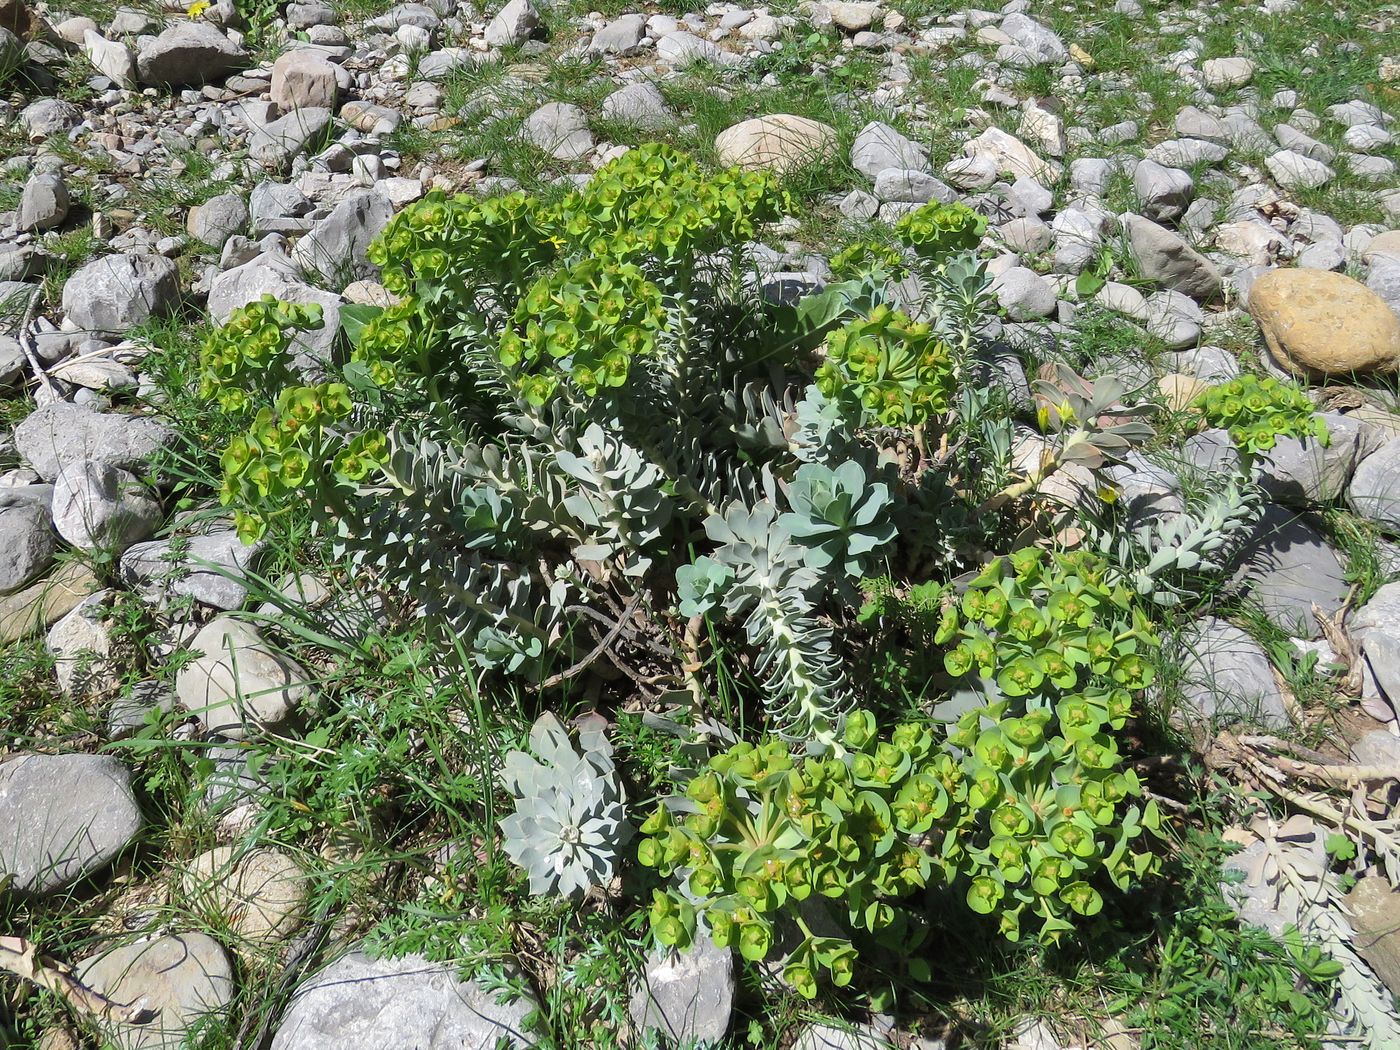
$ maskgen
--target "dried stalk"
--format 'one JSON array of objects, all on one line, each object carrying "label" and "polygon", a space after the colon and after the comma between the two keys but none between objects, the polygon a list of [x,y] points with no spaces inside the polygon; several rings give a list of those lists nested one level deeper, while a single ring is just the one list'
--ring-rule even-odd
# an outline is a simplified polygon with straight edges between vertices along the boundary
[{"label": "dried stalk", "polygon": [[133,1025],[145,1024],[155,1018],[157,1011],[147,1008],[142,1000],[132,1004],[117,1003],[83,984],[68,965],[39,953],[37,945],[20,937],[0,935],[0,970],[6,971],[64,998],[74,1009],[98,1020]]}]

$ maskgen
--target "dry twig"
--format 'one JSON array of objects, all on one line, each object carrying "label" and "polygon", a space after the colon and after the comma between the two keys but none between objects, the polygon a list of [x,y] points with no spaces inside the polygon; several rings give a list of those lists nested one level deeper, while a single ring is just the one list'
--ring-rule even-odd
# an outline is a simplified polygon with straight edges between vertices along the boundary
[{"label": "dry twig", "polygon": [[83,984],[68,965],[39,953],[37,944],[16,936],[0,936],[0,968],[62,997],[76,1010],[99,1020],[134,1025],[149,1023],[158,1013],[146,1007],[142,1001],[132,1004],[117,1003]]}]

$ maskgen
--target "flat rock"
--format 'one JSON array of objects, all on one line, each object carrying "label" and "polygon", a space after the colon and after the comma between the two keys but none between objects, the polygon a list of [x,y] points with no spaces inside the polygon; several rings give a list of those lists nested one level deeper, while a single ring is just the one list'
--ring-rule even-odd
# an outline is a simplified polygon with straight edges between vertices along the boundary
[{"label": "flat rock", "polygon": [[305,152],[324,136],[332,121],[332,112],[329,108],[303,107],[274,120],[254,127],[249,139],[249,154],[254,161],[273,171],[283,171],[298,156]]},{"label": "flat rock", "polygon": [[265,546],[262,542],[251,545],[244,544],[232,529],[221,529],[206,534],[182,537],[178,540],[160,539],[133,545],[120,558],[120,576],[123,583],[154,604],[163,605],[175,596],[191,597],[205,605],[228,611],[240,608],[248,598],[244,574],[253,567]]},{"label": "flat rock", "polygon": [[[1321,414],[1329,433],[1329,441],[1325,446],[1313,438],[1280,437],[1273,448],[1261,456],[1256,472],[1256,479],[1269,497],[1276,502],[1295,507],[1336,500],[1345,493],[1359,464],[1373,454],[1383,443],[1384,437],[1378,429],[1344,414],[1329,412]],[[1400,511],[1400,495],[1395,502]],[[1400,457],[1395,465],[1400,472]]]},{"label": "flat rock", "polygon": [[365,279],[378,275],[378,269],[367,258],[368,247],[392,217],[392,204],[377,191],[369,190],[342,201],[324,218],[318,221],[297,243],[291,257],[306,276],[317,283],[342,287],[352,279]]},{"label": "flat rock", "polygon": [[1296,374],[1316,378],[1375,372],[1394,372],[1400,365],[1400,319],[1380,297],[1359,282],[1343,274],[1320,270],[1274,269],[1257,278],[1249,293],[1248,310],[1258,323],[1266,343],[1276,363]]},{"label": "flat rock", "polygon": [[152,254],[112,254],[90,261],[77,270],[64,285],[62,300],[64,312],[70,321],[81,329],[112,334],[121,334],[151,318],[168,315],[178,305],[180,293],[177,264],[172,259]]},{"label": "flat rock", "polygon": [[486,43],[493,47],[513,46],[522,44],[531,37],[540,24],[540,13],[531,0],[510,0],[488,24],[484,34]]},{"label": "flat rock", "polygon": [[57,547],[44,486],[25,486],[35,491],[35,498],[26,499],[12,491],[0,489],[0,594],[13,592],[25,587],[52,563]]},{"label": "flat rock", "polygon": [[307,48],[296,48],[283,53],[273,64],[271,82],[271,100],[284,112],[309,107],[332,110],[336,107],[339,95],[339,79],[341,75],[336,65],[323,55]]},{"label": "flat rock", "polygon": [[830,159],[835,151],[837,140],[836,131],[829,126],[807,118],[788,114],[775,114],[741,122],[720,133],[715,140],[717,159],[723,165],[736,165],[749,170],[764,168],[781,173],[802,165],[818,163]]},{"label": "flat rock", "polygon": [[552,102],[538,108],[526,119],[521,134],[531,144],[559,160],[570,161],[581,159],[593,150],[594,138],[588,127],[586,115],[582,109],[570,103]]},{"label": "flat rock", "polygon": [[73,609],[87,595],[98,588],[99,583],[91,568],[85,562],[71,560],[63,563],[49,576],[11,594],[0,594],[0,645],[7,644],[48,626]]},{"label": "flat rock", "polygon": [[137,53],[137,75],[141,83],[162,86],[198,85],[217,80],[244,67],[247,61],[246,51],[208,21],[179,21],[154,38],[142,38]]},{"label": "flat rock", "polygon": [[1202,66],[1202,72],[1206,87],[1215,90],[1242,87],[1252,80],[1255,69],[1253,62],[1243,57],[1229,57],[1206,60]]},{"label": "flat rock", "polygon": [[128,471],[99,460],[81,460],[64,464],[55,479],[52,508],[54,527],[66,541],[81,550],[118,553],[151,535],[159,525],[163,516],[160,504],[147,487]]},{"label": "flat rock", "polygon": [[1181,292],[1199,301],[1208,301],[1219,295],[1222,287],[1222,277],[1219,269],[1176,234],[1142,216],[1128,214],[1120,217],[1128,233],[1131,249],[1143,275],[1173,290]]},{"label": "flat rock", "polygon": [[137,73],[136,60],[130,49],[122,42],[107,39],[93,29],[86,30],[80,43],[85,55],[96,70],[122,88],[135,88]]},{"label": "flat rock", "polygon": [[272,650],[255,627],[228,616],[218,616],[203,627],[190,643],[190,649],[202,654],[181,668],[176,677],[176,695],[183,708],[197,715],[212,732],[237,741],[264,728],[283,724],[313,693],[306,671],[290,657]]},{"label": "flat rock", "polygon": [[883,170],[894,169],[928,171],[929,155],[926,149],[886,123],[873,121],[866,124],[857,134],[851,148],[850,157],[852,166],[871,180],[876,180]]},{"label": "flat rock", "polygon": [[893,1050],[893,1044],[876,1033],[872,1027],[863,1024],[837,1025],[822,1023],[810,1023],[803,1028],[793,1045],[793,1050]]},{"label": "flat rock", "polygon": [[1223,620],[1207,617],[1191,624],[1175,639],[1173,660],[1180,670],[1179,688],[1185,708],[1174,713],[1174,717],[1189,725],[1204,723],[1223,726],[1242,721],[1248,724],[1278,730],[1289,726],[1287,710],[1271,664],[1262,647],[1244,631]]},{"label": "flat rock", "polygon": [[59,402],[38,408],[16,426],[14,434],[16,448],[25,461],[46,481],[53,481],[64,464],[91,460],[141,474],[158,454],[174,443],[175,434],[162,424],[145,417],[101,412],[76,404]]},{"label": "flat rock", "polygon": [[222,1014],[231,1001],[234,993],[233,968],[223,948],[209,935],[192,932],[164,936],[157,939],[130,943],[90,957],[77,964],[79,979],[108,998],[121,1003],[143,1001],[157,1016],[141,1026],[108,1022],[104,1034],[118,1050],[182,1050],[197,1021]]},{"label": "flat rock", "polygon": [[624,14],[609,22],[594,35],[588,49],[595,53],[625,56],[634,54],[639,50],[646,31],[646,16],[636,13]]},{"label": "flat rock", "polygon": [[1392,438],[1356,466],[1347,491],[1347,503],[1355,513],[1376,523],[1385,531],[1392,534],[1400,533],[1400,438]]},{"label": "flat rock", "polygon": [[1335,177],[1335,171],[1323,162],[1290,150],[1282,150],[1266,158],[1265,165],[1276,182],[1283,187],[1293,189],[1313,189],[1323,187]]},{"label": "flat rock", "polygon": [[1054,312],[1057,299],[1055,287],[1043,277],[1026,267],[1014,266],[995,276],[990,288],[1011,321],[1029,321],[1047,317]]},{"label": "flat rock", "polygon": [[243,197],[235,193],[225,193],[213,197],[203,203],[192,208],[187,219],[187,231],[196,240],[212,248],[221,249],[230,237],[243,232],[248,226],[250,215],[249,208]]},{"label": "flat rock", "polygon": [[244,264],[220,273],[211,282],[208,300],[209,315],[218,323],[225,323],[233,311],[268,294],[288,302],[321,305],[324,323],[321,329],[298,334],[293,341],[296,366],[303,371],[315,371],[330,359],[339,328],[341,297],[332,292],[312,286],[301,280],[297,267],[289,258],[276,255],[262,255]]},{"label": "flat rock", "polygon": [[407,955],[394,959],[373,959],[361,952],[354,952],[333,963],[298,989],[272,1041],[271,1050],[499,1050],[523,1050],[536,1045],[536,1037],[525,1029],[526,1018],[540,1007],[528,993],[509,1003],[498,1003],[496,994],[475,982],[458,980],[452,966],[429,962],[420,956]]},{"label": "flat rock", "polygon": [[1047,185],[1057,182],[1060,173],[1059,166],[1043,160],[1029,147],[1014,136],[993,126],[985,129],[980,135],[965,144],[964,153],[970,157],[985,157],[993,161],[1002,172],[1008,173],[1014,178],[1025,177]]},{"label": "flat rock", "polygon": [[1277,626],[1299,637],[1316,638],[1321,633],[1312,613],[1312,604],[1318,605],[1324,615],[1333,615],[1343,604],[1349,589],[1343,566],[1337,554],[1308,519],[1275,505],[1267,505],[1233,565],[1228,589],[1254,604]]},{"label": "flat rock", "polygon": [[81,700],[115,689],[118,685],[117,672],[111,659],[112,639],[107,617],[114,592],[105,589],[88,596],[53,625],[46,638],[46,647],[54,659],[54,670],[61,691],[66,697]]},{"label": "flat rock", "polygon": [[656,1030],[667,1040],[681,1045],[718,1044],[728,1032],[732,1011],[735,986],[732,950],[716,948],[709,936],[699,935],[690,950],[680,953],[659,948],[650,955],[630,1000],[629,1011],[634,1027],[639,1031]]},{"label": "flat rock", "polygon": [[677,122],[675,114],[667,104],[664,97],[656,86],[648,82],[628,84],[605,97],[601,105],[601,113],[605,119],[628,123],[647,129],[658,129],[672,126]]},{"label": "flat rock", "polygon": [[7,829],[0,837],[0,881],[13,876],[12,889],[25,894],[47,894],[98,872],[132,842],[142,825],[142,815],[131,790],[129,771],[113,757],[75,753],[55,755],[22,754],[0,764],[0,828]]}]

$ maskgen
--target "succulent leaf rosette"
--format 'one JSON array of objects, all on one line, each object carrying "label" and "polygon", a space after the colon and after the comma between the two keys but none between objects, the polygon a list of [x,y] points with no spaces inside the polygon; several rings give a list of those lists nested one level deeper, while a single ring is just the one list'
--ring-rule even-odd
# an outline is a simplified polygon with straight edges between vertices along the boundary
[{"label": "succulent leaf rosette", "polygon": [[556,716],[546,712],[535,722],[530,734],[531,755],[518,750],[507,753],[500,778],[515,797],[516,811],[499,822],[506,853],[529,877],[529,891],[535,895],[556,894],[577,899],[591,889],[607,885],[614,875],[618,848],[629,841],[634,831],[625,814],[625,795],[612,760],[612,749],[599,725],[580,729],[578,750],[570,741],[568,731]]}]

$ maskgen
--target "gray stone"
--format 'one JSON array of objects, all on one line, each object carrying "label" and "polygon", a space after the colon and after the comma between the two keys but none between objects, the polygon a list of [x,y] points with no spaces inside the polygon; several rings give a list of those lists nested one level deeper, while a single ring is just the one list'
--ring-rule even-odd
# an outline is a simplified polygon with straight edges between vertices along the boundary
[{"label": "gray stone", "polygon": [[934,201],[950,203],[956,200],[958,195],[953,189],[934,176],[923,171],[890,167],[883,170],[874,178],[874,194],[880,200],[919,203]]},{"label": "gray stone", "polygon": [[605,119],[629,123],[645,129],[657,129],[675,126],[676,117],[657,87],[648,81],[627,85],[608,95],[601,104],[601,113]]},{"label": "gray stone", "polygon": [[223,529],[206,534],[173,539],[160,539],[134,545],[123,554],[120,563],[120,575],[123,583],[154,603],[163,605],[174,596],[190,597],[206,605],[228,611],[240,608],[247,599],[247,585],[243,575],[254,567],[265,546],[262,542],[251,545],[244,544],[233,530]]},{"label": "gray stone", "polygon": [[24,486],[30,493],[10,488],[0,489],[0,594],[19,590],[46,570],[53,560],[57,546],[48,508],[49,486]]},{"label": "gray stone", "polygon": [[854,189],[840,199],[837,206],[843,215],[850,219],[861,220],[873,218],[879,210],[880,202],[877,197],[861,189]]},{"label": "gray stone", "polygon": [[254,236],[261,236],[268,232],[268,223],[272,220],[290,217],[302,217],[313,209],[312,202],[294,185],[268,181],[260,182],[252,191],[249,203],[249,212],[252,220]]},{"label": "gray stone", "polygon": [[1167,367],[1172,371],[1186,374],[1210,383],[1225,382],[1239,375],[1241,371],[1238,360],[1225,349],[1215,346],[1201,346],[1166,355]]},{"label": "gray stone", "polygon": [[1222,120],[1193,106],[1185,106],[1177,115],[1174,121],[1174,127],[1177,133],[1183,137],[1202,139],[1219,142],[1229,142],[1229,136]]},{"label": "gray stone", "polygon": [[1202,64],[1202,72],[1206,86],[1213,90],[1240,87],[1249,83],[1254,73],[1254,64],[1249,59],[1241,57],[1228,57],[1208,60]]},{"label": "gray stone", "polygon": [[1134,173],[1134,188],[1143,215],[1156,222],[1162,222],[1177,218],[1184,213],[1194,194],[1194,183],[1189,173],[1178,168],[1168,168],[1149,160],[1143,160],[1138,164]]},{"label": "gray stone", "polygon": [[1108,160],[1100,158],[1079,158],[1071,162],[1069,167],[1071,187],[1076,194],[1096,198],[1101,197],[1106,193],[1113,174],[1113,166]]},{"label": "gray stone", "polygon": [[322,306],[324,326],[320,329],[298,334],[293,342],[295,365],[302,372],[314,372],[330,359],[339,327],[339,310],[343,300],[335,293],[313,287],[300,279],[296,266],[287,258],[275,255],[262,255],[249,262],[217,274],[211,283],[208,299],[208,309],[213,319],[220,324],[226,322],[234,310],[268,294],[285,301],[304,304],[316,304]]},{"label": "gray stone", "polygon": [[114,592],[106,590],[93,593],[53,624],[46,637],[46,647],[54,658],[55,677],[64,696],[79,701],[114,690],[118,686],[117,669],[111,660],[112,640],[108,620],[108,613]]},{"label": "gray stone", "polygon": [[46,481],[54,480],[63,464],[91,460],[140,473],[156,455],[175,441],[173,432],[153,420],[137,416],[100,412],[74,404],[59,402],[38,408],[16,426],[14,434],[16,447],[22,457]]},{"label": "gray stone", "polygon": [[86,31],[81,42],[82,49],[89,61],[98,72],[123,88],[134,88],[136,81],[136,60],[130,49],[123,43],[106,39],[92,28]]},{"label": "gray stone", "polygon": [[422,80],[433,81],[444,79],[457,70],[475,64],[478,60],[476,55],[468,49],[457,47],[448,47],[423,56],[418,60],[417,73]]},{"label": "gray stone", "polygon": [[1362,153],[1368,153],[1389,146],[1393,141],[1393,137],[1390,132],[1383,128],[1372,125],[1354,125],[1345,132],[1343,139],[1346,146],[1355,151]]},{"label": "gray stone", "polygon": [[1326,617],[1335,614],[1345,600],[1350,586],[1339,558],[1308,518],[1274,505],[1266,506],[1231,568],[1229,590],[1257,606],[1273,624],[1299,637],[1316,638],[1321,633],[1311,610],[1315,603]]},{"label": "gray stone", "polygon": [[[1013,13],[1004,18],[999,29],[1011,40],[1014,46],[1030,58],[1030,63],[1012,62],[1016,64],[1064,63],[1069,57],[1068,49],[1061,38],[1049,28],[1021,13]],[[998,51],[999,60],[1006,60],[1010,55],[1004,56]]]},{"label": "gray stone", "polygon": [[1170,470],[1133,451],[1125,455],[1123,463],[1108,468],[1104,474],[1118,489],[1118,504],[1126,514],[1127,520],[1135,526],[1180,513],[1184,509],[1180,479]]},{"label": "gray stone", "polygon": [[731,1017],[735,987],[732,950],[716,948],[709,936],[699,935],[689,950],[682,953],[659,948],[650,955],[631,997],[629,1011],[633,1025],[638,1032],[658,1031],[664,1039],[680,1045],[717,1044],[727,1035]]},{"label": "gray stone", "polygon": [[165,715],[174,711],[176,700],[168,684],[155,680],[147,680],[133,685],[128,693],[124,694],[113,701],[108,713],[107,730],[109,740],[117,741],[133,736],[144,728],[153,711]]},{"label": "gray stone", "polygon": [[285,12],[285,17],[288,25],[294,29],[308,29],[314,26],[325,26],[334,25],[339,22],[339,17],[332,5],[317,2],[288,3]]},{"label": "gray stone", "polygon": [[329,215],[319,221],[296,244],[291,256],[305,276],[319,283],[342,287],[353,279],[365,279],[377,276],[379,269],[367,260],[367,249],[394,214],[389,200],[372,190],[341,201]]},{"label": "gray stone", "polygon": [[1275,138],[1284,150],[1299,154],[1325,165],[1334,162],[1337,153],[1332,148],[1288,124],[1280,124],[1275,129]]},{"label": "gray stone", "polygon": [[1131,248],[1143,275],[1173,290],[1181,292],[1199,301],[1214,299],[1221,291],[1222,279],[1219,269],[1187,244],[1182,238],[1145,217],[1127,214],[1120,218],[1127,231]]},{"label": "gray stone", "polygon": [[524,1050],[537,1044],[535,1036],[525,1029],[526,1018],[540,1007],[528,993],[508,1003],[497,1002],[497,994],[476,982],[459,980],[451,965],[430,962],[416,955],[376,960],[361,952],[354,952],[336,961],[298,989],[272,1041],[271,1050],[498,1050]]},{"label": "gray stone", "polygon": [[131,789],[129,772],[116,758],[78,753],[54,755],[24,754],[0,763],[0,881],[13,876],[12,889],[22,894],[47,894],[98,872],[131,843],[142,826],[142,816]]},{"label": "gray stone", "polygon": [[125,470],[99,460],[71,461],[62,467],[54,481],[52,512],[55,530],[73,546],[88,552],[103,551],[118,553],[153,533],[163,519],[160,504],[137,478]]},{"label": "gray stone", "polygon": [[622,15],[608,23],[593,36],[588,50],[597,53],[625,56],[635,54],[639,49],[646,30],[646,18],[643,14],[632,13]]},{"label": "gray stone", "polygon": [[1000,172],[997,162],[986,154],[977,156],[954,158],[943,167],[942,174],[949,183],[962,189],[973,190],[987,189],[997,182]]},{"label": "gray stone", "polygon": [[116,1002],[142,1002],[157,1015],[148,1023],[137,1025],[106,1022],[103,1033],[117,1050],[178,1050],[189,1045],[191,1030],[203,1018],[220,1016],[231,1002],[235,988],[231,962],[219,943],[204,933],[178,933],[123,945],[84,959],[77,967],[81,981]]},{"label": "gray stone", "polygon": [[224,614],[209,622],[192,640],[189,648],[202,654],[180,669],[176,677],[176,694],[181,705],[203,721],[209,731],[236,740],[285,722],[313,693],[306,671],[290,657],[272,650],[255,627]]},{"label": "gray stone", "polygon": [[185,21],[176,23],[155,37],[142,39],[139,44],[137,58],[137,74],[141,83],[162,86],[198,85],[217,80],[244,67],[247,61],[246,51],[208,21]]},{"label": "gray stone", "polygon": [[1175,641],[1173,659],[1179,669],[1179,685],[1184,708],[1174,712],[1174,717],[1188,724],[1204,722],[1226,725],[1240,721],[1274,730],[1283,729],[1290,725],[1287,710],[1271,664],[1262,647],[1244,631],[1220,619],[1208,617],[1191,624]]},{"label": "gray stone", "polygon": [[527,118],[522,129],[523,137],[534,146],[559,160],[570,161],[581,159],[593,150],[594,140],[588,128],[586,115],[579,107],[569,103],[553,102],[540,107]]},{"label": "gray stone", "polygon": [[1148,296],[1144,303],[1144,319],[1149,333],[1159,339],[1172,351],[1194,345],[1199,341],[1204,315],[1194,301],[1180,292],[1165,289]]},{"label": "gray stone", "polygon": [[57,172],[47,172],[36,175],[27,182],[22,193],[16,224],[19,229],[39,231],[60,227],[68,215],[70,207],[70,194],[61,174]]},{"label": "gray stone", "polygon": [[79,328],[90,331],[120,334],[151,318],[168,315],[178,305],[180,293],[177,264],[172,260],[155,254],[113,254],[85,263],[65,284],[62,296],[63,309],[68,319]]},{"label": "gray stone", "polygon": [[1359,100],[1353,100],[1348,102],[1333,105],[1324,110],[1327,117],[1336,123],[1345,127],[1352,127],[1365,124],[1372,125],[1382,125],[1386,123],[1386,114],[1378,107],[1373,104]]},{"label": "gray stone", "polygon": [[1283,150],[1265,159],[1265,164],[1276,183],[1286,188],[1318,188],[1328,183],[1335,176],[1335,172],[1325,164],[1290,150]]},{"label": "gray stone", "polygon": [[512,46],[522,44],[531,37],[540,24],[540,15],[531,0],[510,0],[485,28],[485,41],[489,46],[498,47]]},{"label": "gray stone", "polygon": [[1003,240],[1011,249],[1024,256],[1036,255],[1050,248],[1053,237],[1050,227],[1039,218],[1023,217],[1010,220],[997,228]]},{"label": "gray stone", "polygon": [[1347,502],[1354,512],[1380,525],[1382,529],[1392,534],[1400,533],[1400,438],[1392,438],[1357,465],[1347,492]]},{"label": "gray stone", "polygon": [[1096,257],[1103,241],[1099,225],[1090,215],[1076,208],[1068,208],[1057,213],[1051,224],[1054,240],[1053,270],[1057,273],[1078,274]]},{"label": "gray stone", "polygon": [[220,250],[230,237],[243,231],[248,226],[250,215],[248,206],[240,195],[232,192],[218,195],[191,209],[187,223],[187,229],[190,235],[204,244]]},{"label": "gray stone", "polygon": [[1219,143],[1197,139],[1183,138],[1172,140],[1166,140],[1146,151],[1145,158],[1166,167],[1189,168],[1204,164],[1209,165],[1220,164],[1229,154],[1229,148]]},{"label": "gray stone", "polygon": [[889,125],[878,121],[868,122],[858,133],[852,145],[850,157],[852,166],[873,181],[886,169],[928,171],[929,151]]},{"label": "gray stone", "polygon": [[1345,415],[1330,412],[1322,414],[1330,436],[1326,446],[1311,438],[1280,437],[1272,450],[1261,455],[1256,474],[1258,482],[1274,502],[1296,507],[1337,499],[1345,492],[1358,466],[1380,447],[1384,439],[1378,429]]},{"label": "gray stone", "polygon": [[1010,319],[1018,322],[1045,318],[1054,312],[1057,297],[1054,285],[1030,269],[1019,266],[1013,266],[995,277],[992,282],[991,289]]},{"label": "gray stone", "polygon": [[256,162],[273,171],[282,171],[296,158],[320,141],[332,123],[331,109],[305,107],[291,112],[280,118],[255,127],[249,139],[249,155]]},{"label": "gray stone", "polygon": [[44,98],[31,103],[20,112],[19,119],[32,141],[39,141],[52,136],[62,135],[83,121],[83,111],[72,103],[56,98]]},{"label": "gray stone", "polygon": [[1007,203],[1014,210],[1025,216],[1041,216],[1052,210],[1054,199],[1052,192],[1034,179],[1022,177],[1016,179],[1006,194]]},{"label": "gray stone", "polygon": [[[1355,935],[1353,942],[1356,950],[1371,967],[1392,995],[1400,997],[1400,890],[1391,885],[1382,875],[1361,877],[1345,898]],[[1393,757],[1389,760],[1392,765],[1399,759]]]},{"label": "gray stone", "polygon": [[822,1023],[812,1023],[804,1027],[793,1045],[793,1050],[894,1050],[894,1044],[881,1036],[869,1025],[855,1024],[844,1026]]},{"label": "gray stone", "polygon": [[730,65],[740,61],[739,57],[720,48],[710,41],[685,31],[677,31],[665,35],[657,41],[656,50],[658,58],[674,67],[681,67],[697,62],[705,62],[717,65]]}]

